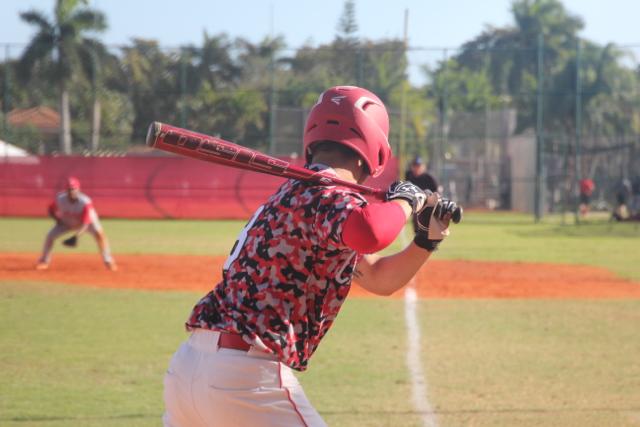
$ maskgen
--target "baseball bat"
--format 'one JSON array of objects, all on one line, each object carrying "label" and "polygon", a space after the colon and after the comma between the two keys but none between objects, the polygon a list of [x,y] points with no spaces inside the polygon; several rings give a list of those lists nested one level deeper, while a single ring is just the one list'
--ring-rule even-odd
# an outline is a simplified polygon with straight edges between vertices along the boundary
[{"label": "baseball bat", "polygon": [[[193,158],[235,168],[287,178],[326,185],[338,185],[350,188],[362,194],[372,196],[384,201],[386,191],[343,180],[334,176],[329,175],[297,166],[285,161],[233,143],[220,138],[158,122],[153,122],[149,127],[146,138],[147,146]],[[462,211],[459,207],[453,214],[452,219],[455,224],[461,221]]]}]

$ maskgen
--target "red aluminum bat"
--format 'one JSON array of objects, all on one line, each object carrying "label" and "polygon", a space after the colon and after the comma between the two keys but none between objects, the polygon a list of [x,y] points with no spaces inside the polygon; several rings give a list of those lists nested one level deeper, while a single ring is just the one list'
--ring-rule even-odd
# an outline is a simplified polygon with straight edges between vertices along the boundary
[{"label": "red aluminum bat", "polygon": [[[323,185],[339,185],[353,189],[362,194],[373,196],[384,201],[386,191],[343,180],[339,178],[291,164],[285,161],[227,141],[223,139],[158,122],[153,122],[149,127],[146,139],[146,144],[151,147],[181,155],[226,166],[293,179],[317,183]],[[460,208],[454,212],[452,220],[456,223],[461,219],[461,210]]]}]

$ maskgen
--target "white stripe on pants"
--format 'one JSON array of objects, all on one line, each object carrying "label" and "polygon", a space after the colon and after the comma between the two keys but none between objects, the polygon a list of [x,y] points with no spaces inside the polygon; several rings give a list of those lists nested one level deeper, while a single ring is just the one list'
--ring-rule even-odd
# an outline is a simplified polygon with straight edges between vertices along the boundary
[{"label": "white stripe on pants", "polygon": [[294,426],[320,427],[326,425],[318,413],[311,405],[291,369],[278,361],[272,356],[252,348],[248,352],[217,347],[219,333],[206,330],[196,330],[179,348],[173,357],[164,380],[165,413],[163,417],[164,427],[181,427],[194,426],[219,427],[248,426],[273,427]]}]

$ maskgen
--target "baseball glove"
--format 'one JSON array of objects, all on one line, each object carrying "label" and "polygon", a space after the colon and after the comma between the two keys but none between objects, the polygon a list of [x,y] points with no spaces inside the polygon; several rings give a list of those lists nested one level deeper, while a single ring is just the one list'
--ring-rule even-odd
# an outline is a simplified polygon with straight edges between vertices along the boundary
[{"label": "baseball glove", "polygon": [[66,239],[62,242],[63,245],[68,247],[75,248],[77,245],[78,239],[77,235],[75,235],[71,237]]}]

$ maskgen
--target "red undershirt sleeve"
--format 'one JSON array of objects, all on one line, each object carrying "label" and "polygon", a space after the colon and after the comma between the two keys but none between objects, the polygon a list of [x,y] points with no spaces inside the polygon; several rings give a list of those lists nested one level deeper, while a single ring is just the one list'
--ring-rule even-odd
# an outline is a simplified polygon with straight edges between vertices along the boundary
[{"label": "red undershirt sleeve", "polygon": [[51,202],[48,207],[48,212],[49,216],[55,219],[57,219],[57,205],[55,200]]},{"label": "red undershirt sleeve", "polygon": [[362,207],[354,209],[350,214],[343,225],[342,234],[342,239],[345,245],[359,253],[366,254],[374,253],[383,249],[393,242],[402,230],[406,222],[405,213],[401,206],[396,203],[389,202],[387,203],[372,203]]},{"label": "red undershirt sleeve", "polygon": [[93,208],[92,204],[87,204],[84,208],[82,214],[82,224],[87,224],[91,223],[91,218],[90,213]]}]

